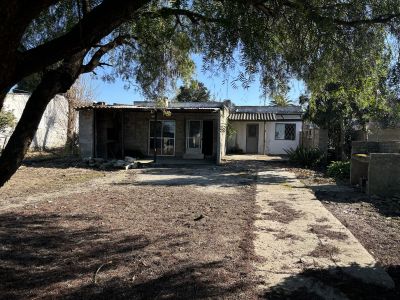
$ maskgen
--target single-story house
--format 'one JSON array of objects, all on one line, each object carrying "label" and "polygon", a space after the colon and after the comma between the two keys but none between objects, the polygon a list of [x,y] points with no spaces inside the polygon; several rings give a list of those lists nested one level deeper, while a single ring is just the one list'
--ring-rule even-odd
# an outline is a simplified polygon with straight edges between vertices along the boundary
[{"label": "single-story house", "polygon": [[[294,108],[248,107],[232,106],[230,102],[182,103],[167,103],[162,107],[155,106],[154,102],[137,101],[132,105],[123,105],[119,104],[107,105],[103,102],[79,107],[79,140],[81,155],[85,157],[101,157],[106,159],[121,158],[125,156],[154,156],[154,147],[158,156],[188,159],[211,159],[220,163],[227,150],[233,145],[240,147],[248,145],[243,152],[250,153],[283,154],[286,147],[296,147],[299,142],[299,131],[301,127],[301,113],[298,107]],[[236,129],[235,138],[227,135],[228,121]],[[267,113],[260,112],[268,109]]]},{"label": "single-story house", "polygon": [[286,154],[285,149],[295,148],[299,145],[300,139],[300,135],[302,128],[302,118],[303,112],[300,106],[291,106],[286,107],[268,106],[238,106],[233,108],[228,116],[231,134],[229,134],[227,148],[228,152],[236,152],[254,154],[268,154],[273,155]]}]

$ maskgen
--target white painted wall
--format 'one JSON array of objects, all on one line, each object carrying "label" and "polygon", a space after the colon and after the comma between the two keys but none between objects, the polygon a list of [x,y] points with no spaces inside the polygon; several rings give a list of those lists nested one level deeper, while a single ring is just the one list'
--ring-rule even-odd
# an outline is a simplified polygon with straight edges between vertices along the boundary
[{"label": "white painted wall", "polygon": [[[239,121],[230,121],[231,126],[235,129],[236,133],[228,139],[228,150],[231,148],[238,148],[246,152],[246,130],[247,124],[259,124],[259,131],[258,154],[286,154],[285,149],[296,148],[299,144],[300,137],[300,133],[302,126],[302,121],[295,121],[283,120],[285,121],[269,122],[261,122]],[[296,140],[275,140],[275,123],[296,124]],[[264,135],[265,137],[265,144],[264,141]],[[264,145],[265,147],[265,153],[264,150]]]},{"label": "white painted wall", "polygon": [[[31,148],[49,149],[52,148],[63,147],[66,141],[68,104],[66,99],[62,95],[58,95],[53,99],[51,100],[46,109],[40,123],[36,134],[31,144]],[[13,113],[16,119],[16,122],[18,122],[22,114],[30,94],[18,94],[10,93],[6,96],[3,108],[4,111],[8,111]],[[0,150],[5,145],[12,133],[12,131],[8,131],[4,133],[0,133]]]},{"label": "white painted wall", "polygon": [[[288,121],[284,120],[286,121],[270,122],[267,123],[267,154],[286,154],[285,149],[289,149],[291,148],[295,149],[299,144],[300,138],[300,134],[302,127],[302,121]],[[296,124],[296,136],[295,140],[275,140],[275,123]]]}]

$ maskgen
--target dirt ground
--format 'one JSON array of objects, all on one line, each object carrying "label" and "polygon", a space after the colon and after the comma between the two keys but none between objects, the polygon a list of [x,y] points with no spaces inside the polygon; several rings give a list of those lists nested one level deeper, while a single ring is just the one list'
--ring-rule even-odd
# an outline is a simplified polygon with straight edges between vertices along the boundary
[{"label": "dirt ground", "polygon": [[[255,203],[256,170],[269,162],[249,162],[243,163],[232,161],[221,167],[199,165],[195,168],[145,169],[109,172],[87,169],[78,160],[52,159],[29,160],[0,192],[0,299],[150,299],[186,299],[197,298],[254,299],[259,296],[255,288],[259,280],[255,276],[253,264],[258,258],[254,255],[254,219],[259,209]],[[369,198],[346,185],[339,184],[317,172],[289,167],[287,163],[279,166],[294,173],[309,187],[314,190],[316,196],[358,239],[399,285],[400,241],[400,199]],[[282,299],[281,295],[270,294],[267,299]],[[308,299],[309,295],[299,293],[298,298]],[[329,281],[342,282],[329,277]],[[327,274],[316,273],[321,278]],[[324,228],[313,228],[316,232]]]},{"label": "dirt ground", "polygon": [[371,254],[381,266],[383,266],[395,282],[397,289],[397,294],[400,298],[400,197],[386,198],[370,197],[354,188],[342,181],[337,182],[331,178],[325,177],[323,173],[310,170],[295,168],[287,168],[293,172],[309,187],[314,190],[316,196],[332,214],[342,222]]},{"label": "dirt ground", "polygon": [[[255,212],[255,169],[233,164],[222,167],[207,166],[194,169],[143,169],[105,173],[51,161],[32,164],[21,168],[16,175],[0,192],[2,207],[0,211],[0,299],[51,299],[56,298],[77,299],[175,299],[208,298],[255,299],[253,268],[253,220]],[[181,174],[183,178],[175,178],[172,174]]]}]

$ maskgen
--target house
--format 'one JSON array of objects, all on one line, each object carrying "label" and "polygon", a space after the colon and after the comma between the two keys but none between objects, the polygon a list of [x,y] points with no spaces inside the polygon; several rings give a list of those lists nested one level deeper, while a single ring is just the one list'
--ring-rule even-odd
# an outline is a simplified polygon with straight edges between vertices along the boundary
[{"label": "house", "polygon": [[108,159],[119,158],[126,156],[153,156],[155,148],[157,156],[189,159],[212,159],[220,162],[225,152],[225,128],[229,111],[227,103],[214,102],[204,103],[167,103],[164,108],[155,106],[154,102],[143,102],[136,102],[132,105],[107,105],[103,103],[79,107],[79,127],[80,133],[79,137],[81,156],[86,157],[100,157]]},{"label": "house", "polygon": [[[32,149],[47,149],[64,147],[67,139],[68,109],[68,101],[63,95],[56,95],[49,103],[43,115],[35,135],[30,146]],[[18,122],[22,114],[30,95],[26,93],[8,93],[5,99],[3,110],[13,113],[16,122]],[[13,131],[11,128],[5,132],[0,132],[0,150],[4,148],[8,141]]]},{"label": "house", "polygon": [[285,107],[269,106],[238,106],[233,108],[229,115],[230,130],[234,133],[229,136],[227,148],[228,152],[234,152],[254,154],[268,154],[273,155],[286,154],[285,149],[295,148],[299,145],[300,137],[300,133],[302,129],[302,116],[303,112],[301,106],[290,106]]},{"label": "house", "polygon": [[[167,103],[162,107],[155,106],[154,102],[137,101],[132,105],[123,105],[119,104],[107,105],[103,102],[79,107],[79,139],[81,155],[85,157],[101,157],[107,159],[122,158],[126,156],[153,156],[155,151],[157,156],[187,159],[209,159],[220,163],[228,148],[249,146],[243,149],[246,153],[282,154],[286,148],[295,147],[299,144],[299,132],[301,128],[301,112],[299,107],[278,108],[268,107],[248,107],[232,106],[230,102],[182,103]],[[227,132],[228,122],[237,130],[234,137],[227,138]]]}]

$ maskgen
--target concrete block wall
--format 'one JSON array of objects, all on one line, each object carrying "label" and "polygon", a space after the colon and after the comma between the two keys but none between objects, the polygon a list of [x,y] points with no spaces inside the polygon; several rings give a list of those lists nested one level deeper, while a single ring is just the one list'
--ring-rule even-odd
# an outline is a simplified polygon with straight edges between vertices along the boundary
[{"label": "concrete block wall", "polygon": [[[49,103],[43,115],[34,137],[30,146],[31,148],[48,149],[64,147],[67,139],[68,107],[68,102],[64,96],[56,95]],[[15,117],[17,123],[19,119],[20,119],[27,102],[30,96],[29,94],[10,93],[6,96],[3,108],[4,111],[12,112]],[[0,147],[6,144],[13,131],[12,129],[0,134]]]},{"label": "concrete block wall", "polygon": [[379,146],[378,142],[360,141],[353,141],[352,144],[352,149],[351,153],[354,154],[364,154],[375,153],[379,152]]},{"label": "concrete block wall", "polygon": [[381,141],[383,142],[379,142],[379,153],[400,153],[400,141]]},{"label": "concrete block wall", "polygon": [[370,128],[368,134],[368,140],[371,141],[387,141],[400,140],[400,128],[387,128],[383,129],[379,128]]},{"label": "concrete block wall", "polygon": [[368,173],[368,193],[371,195],[386,196],[390,196],[398,194],[400,195],[400,154],[396,153],[372,153],[370,156],[369,168]]},{"label": "concrete block wall", "polygon": [[[153,155],[149,151],[149,139],[150,121],[154,119],[154,115],[150,112],[138,112],[126,110],[124,112],[124,135],[123,139],[124,143],[124,150],[127,154],[130,151],[140,151],[143,155],[148,156]],[[157,118],[159,121],[166,120],[175,120],[175,157],[182,158],[186,148],[186,122],[189,120],[214,120],[214,130],[213,141],[214,147],[212,156],[217,157],[217,141],[218,137],[216,133],[219,120],[219,113],[184,113],[172,112],[170,116],[166,115],[159,111]],[[103,127],[102,132],[107,128]]]},{"label": "concrete block wall", "polygon": [[87,110],[85,111],[80,111],[79,114],[79,145],[80,153],[81,157],[94,157],[93,150],[93,111],[91,110]]}]

